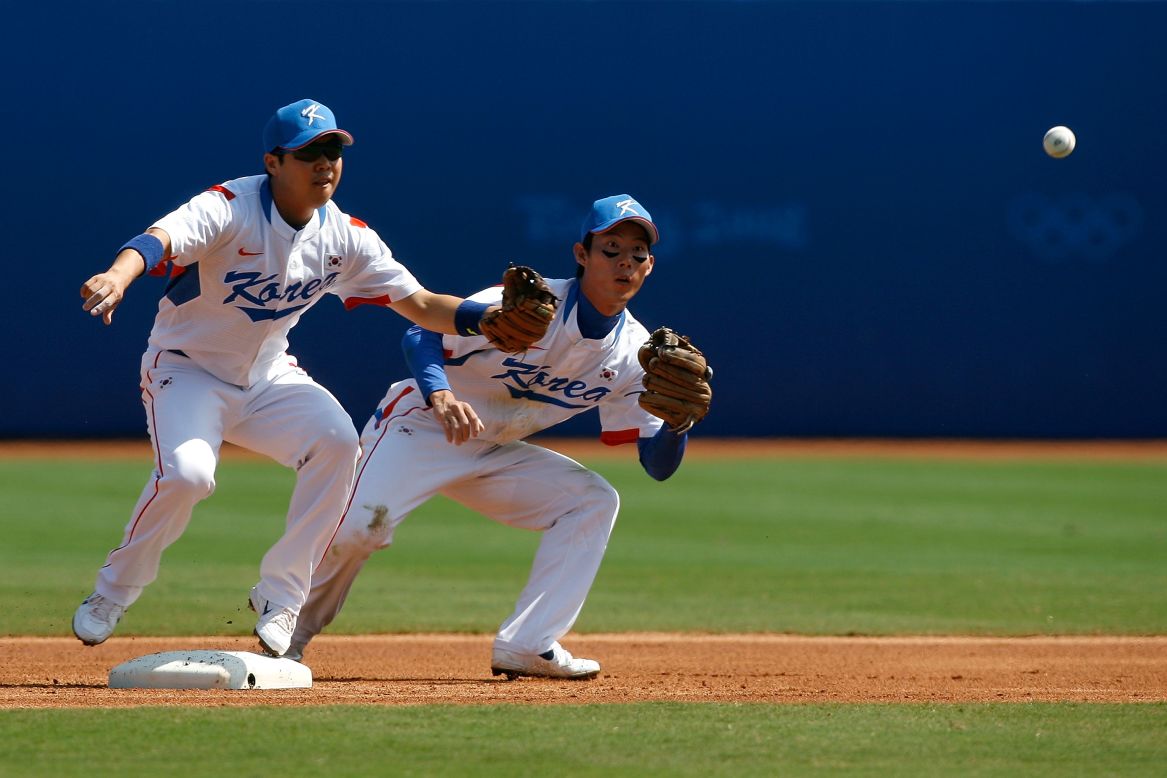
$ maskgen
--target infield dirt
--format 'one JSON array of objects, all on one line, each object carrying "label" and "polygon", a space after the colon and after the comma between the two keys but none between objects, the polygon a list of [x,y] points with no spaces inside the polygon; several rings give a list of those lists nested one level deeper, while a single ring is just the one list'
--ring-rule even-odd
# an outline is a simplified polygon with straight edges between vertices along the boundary
[{"label": "infield dirt", "polygon": [[492,678],[489,668],[491,635],[451,635],[320,636],[304,660],[313,671],[314,688],[270,691],[130,690],[107,688],[109,669],[130,658],[163,651],[191,649],[255,650],[255,641],[238,638],[116,638],[90,649],[71,638],[0,638],[0,708],[57,707],[381,704],[578,704],[652,701],[782,703],[870,702],[921,703],[1063,701],[1120,703],[1167,701],[1167,637],[1044,637],[1018,638],[936,637],[814,637],[775,635],[600,634],[571,636],[563,642],[576,654],[598,659],[605,669],[596,680],[581,682]]}]

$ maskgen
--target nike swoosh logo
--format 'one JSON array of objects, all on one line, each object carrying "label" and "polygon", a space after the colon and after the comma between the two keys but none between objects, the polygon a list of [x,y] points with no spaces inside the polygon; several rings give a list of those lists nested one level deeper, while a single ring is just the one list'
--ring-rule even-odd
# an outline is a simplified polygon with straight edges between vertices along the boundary
[{"label": "nike swoosh logo", "polygon": [[265,252],[250,252],[241,247],[237,250],[240,256],[254,256],[263,254]]},{"label": "nike swoosh logo", "polygon": [[272,609],[270,601],[266,603],[265,602],[265,606],[261,615],[267,615]]}]

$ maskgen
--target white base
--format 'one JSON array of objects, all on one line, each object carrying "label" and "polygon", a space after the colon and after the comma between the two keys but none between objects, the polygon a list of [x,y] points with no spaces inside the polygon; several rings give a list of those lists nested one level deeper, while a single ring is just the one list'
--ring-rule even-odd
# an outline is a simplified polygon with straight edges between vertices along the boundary
[{"label": "white base", "polygon": [[109,674],[109,688],[199,689],[263,689],[308,688],[312,687],[312,675],[309,667],[289,659],[275,658],[251,652],[191,650],[158,653],[135,658],[113,668]]}]

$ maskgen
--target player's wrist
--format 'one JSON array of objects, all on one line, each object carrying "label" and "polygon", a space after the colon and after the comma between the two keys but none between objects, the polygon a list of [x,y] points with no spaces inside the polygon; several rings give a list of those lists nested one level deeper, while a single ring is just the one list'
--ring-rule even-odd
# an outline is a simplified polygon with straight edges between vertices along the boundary
[{"label": "player's wrist", "polygon": [[143,272],[148,272],[162,262],[164,255],[164,247],[161,240],[154,235],[147,233],[143,233],[131,239],[121,246],[118,252],[119,257],[126,250],[131,250],[139,256],[144,264]]},{"label": "player's wrist", "polygon": [[137,278],[144,273],[142,260],[136,252],[126,252],[117,257],[114,262],[105,273],[106,277],[123,288],[127,287]]},{"label": "player's wrist", "polygon": [[488,304],[465,299],[456,309],[454,315],[454,325],[456,333],[462,336],[476,336],[481,334],[479,323],[491,306]]},{"label": "player's wrist", "polygon": [[443,408],[454,399],[453,391],[449,388],[436,388],[427,395],[427,403],[432,407],[439,410]]},{"label": "player's wrist", "polygon": [[443,367],[437,364],[425,366],[415,377],[422,397],[426,398],[428,404],[433,405],[433,397],[443,391],[452,391]]}]

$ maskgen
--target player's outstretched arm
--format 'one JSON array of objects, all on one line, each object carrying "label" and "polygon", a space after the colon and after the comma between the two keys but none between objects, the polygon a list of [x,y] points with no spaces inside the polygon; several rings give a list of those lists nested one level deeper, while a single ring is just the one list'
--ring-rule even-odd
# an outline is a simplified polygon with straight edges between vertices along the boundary
[{"label": "player's outstretched arm", "polygon": [[[394,303],[391,308],[416,324],[430,331],[451,335],[462,334],[456,326],[455,314],[465,301],[461,298],[449,295],[435,293],[422,289],[410,296]],[[481,306],[482,310],[475,307],[474,311],[480,319],[482,311],[498,310],[499,306]]]},{"label": "player's outstretched arm", "polygon": [[94,316],[101,316],[105,325],[111,325],[113,313],[123,299],[127,288],[139,276],[170,254],[170,240],[166,231],[151,227],[147,232],[127,243],[118,253],[109,269],[93,276],[81,285],[80,294],[84,301],[83,310]]},{"label": "player's outstretched arm", "polygon": [[474,300],[464,300],[446,295],[435,294],[423,289],[393,305],[398,312],[431,331],[464,336],[484,336],[495,348],[508,353],[522,353],[545,336],[556,313],[558,300],[543,277],[530,267],[511,265],[503,274],[501,305],[492,305]]}]

